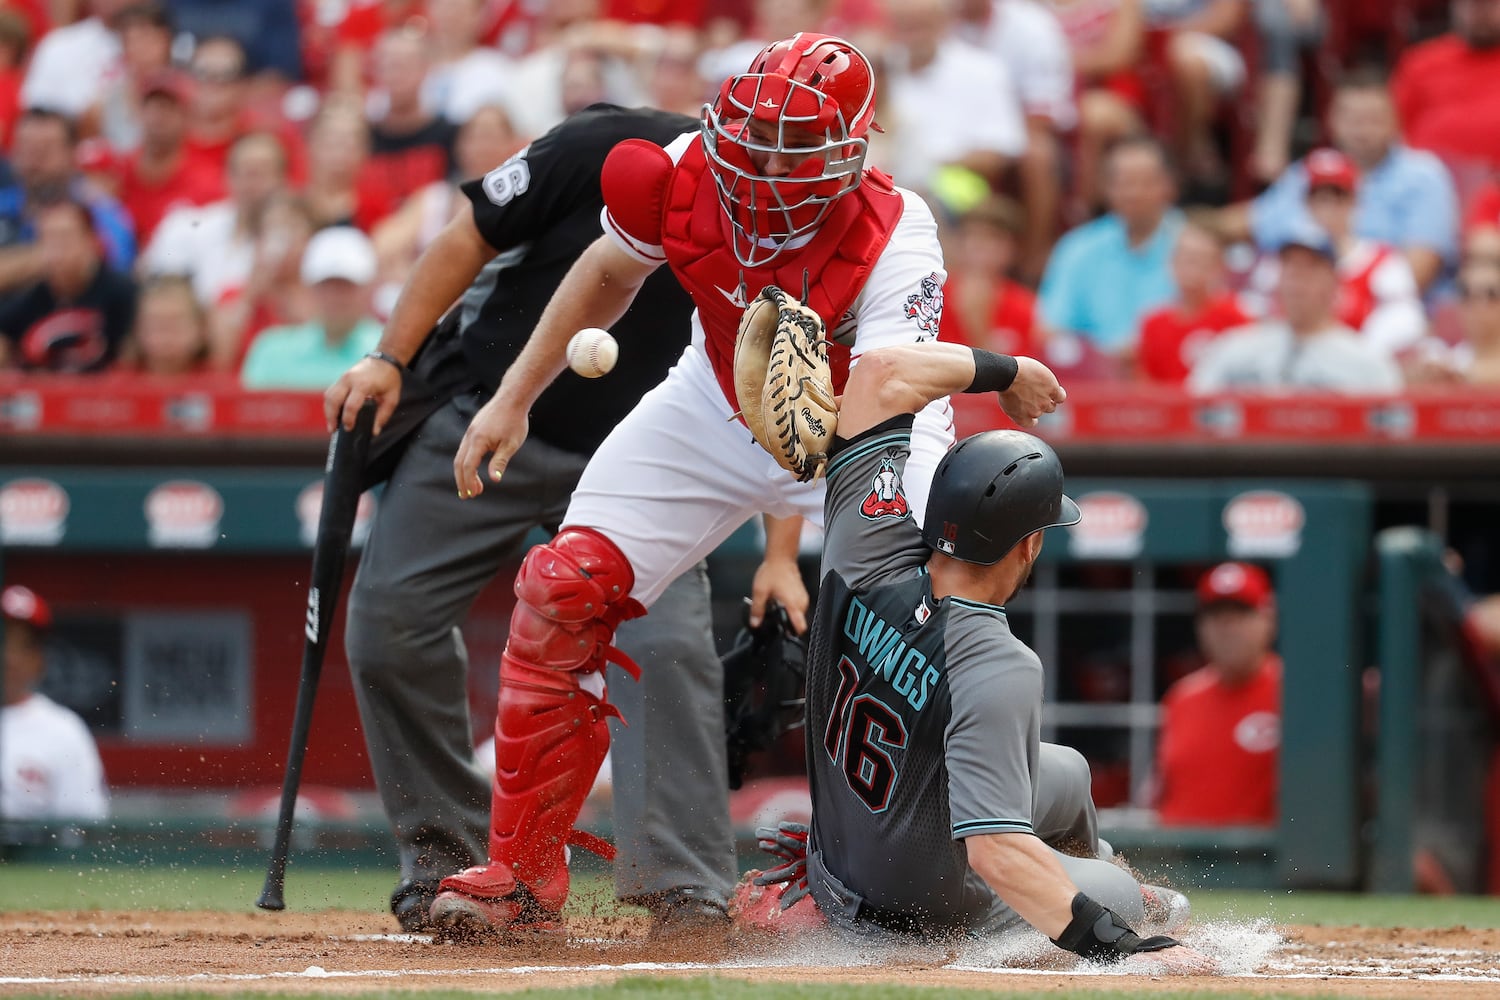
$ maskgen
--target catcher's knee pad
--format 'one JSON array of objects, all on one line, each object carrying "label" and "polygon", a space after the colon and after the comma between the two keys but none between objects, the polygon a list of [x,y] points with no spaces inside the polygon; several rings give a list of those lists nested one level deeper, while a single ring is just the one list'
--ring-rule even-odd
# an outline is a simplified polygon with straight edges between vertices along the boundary
[{"label": "catcher's knee pad", "polygon": [[629,595],[634,583],[633,571],[623,553],[603,534],[590,528],[565,528],[549,543],[530,550],[514,582],[518,602],[512,616],[507,651],[516,661],[535,668],[585,672],[602,670],[606,661],[618,662],[633,674],[636,666],[610,644],[618,623],[644,614],[644,608]]},{"label": "catcher's knee pad", "polygon": [[581,676],[603,671],[606,661],[618,662],[633,674],[636,666],[610,644],[617,624],[645,612],[629,594],[634,582],[632,569],[621,551],[605,535],[588,528],[565,528],[548,544],[534,548],[524,561],[514,587],[518,599],[500,671],[500,690],[495,732],[495,776],[492,793],[490,861],[504,863],[544,909],[560,910],[569,889],[564,846],[580,838],[571,830],[610,744],[606,718],[619,713],[602,698],[583,689]]},{"label": "catcher's knee pad", "polygon": [[[610,745],[607,717],[619,714],[607,701],[583,689],[579,672],[532,667],[505,653],[502,658],[499,699],[495,731],[495,758],[489,851],[491,862],[503,862],[543,908],[555,913],[565,902],[568,890],[565,845],[580,841],[572,829]],[[584,840],[584,845],[598,851],[598,845]]]}]

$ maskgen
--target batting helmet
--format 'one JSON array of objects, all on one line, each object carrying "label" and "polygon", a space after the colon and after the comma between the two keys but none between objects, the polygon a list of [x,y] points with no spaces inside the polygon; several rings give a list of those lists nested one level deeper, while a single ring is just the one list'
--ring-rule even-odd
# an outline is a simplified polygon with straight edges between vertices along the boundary
[{"label": "batting helmet", "polygon": [[923,528],[923,539],[935,550],[965,562],[987,565],[1000,561],[1018,542],[1039,529],[1078,523],[1082,515],[1075,502],[1063,493],[1063,467],[1053,450],[1041,440],[1018,430],[983,432],[964,439],[949,450],[935,470]]}]

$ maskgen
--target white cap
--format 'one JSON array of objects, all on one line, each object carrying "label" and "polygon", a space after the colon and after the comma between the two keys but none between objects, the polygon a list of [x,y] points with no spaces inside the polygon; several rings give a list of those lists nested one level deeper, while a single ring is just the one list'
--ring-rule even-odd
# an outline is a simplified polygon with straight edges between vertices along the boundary
[{"label": "white cap", "polygon": [[372,283],[377,273],[377,259],[373,244],[364,233],[354,227],[341,226],[323,229],[314,234],[307,244],[301,261],[301,277],[304,285],[313,285],[329,279],[343,279],[362,285]]}]

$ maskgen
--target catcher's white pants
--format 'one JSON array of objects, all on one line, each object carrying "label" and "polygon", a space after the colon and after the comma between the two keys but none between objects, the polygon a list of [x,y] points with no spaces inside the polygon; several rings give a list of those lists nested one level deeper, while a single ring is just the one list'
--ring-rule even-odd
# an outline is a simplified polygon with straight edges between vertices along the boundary
[{"label": "catcher's white pants", "polygon": [[[622,549],[635,571],[634,597],[649,607],[674,578],[708,554],[750,517],[763,512],[779,517],[799,515],[822,527],[824,484],[798,482],[755,442],[724,396],[701,349],[691,344],[661,384],[646,394],[598,448],[578,483],[563,524],[600,530]],[[912,512],[923,513],[934,469],[954,439],[951,408],[945,398],[929,405],[917,418],[903,484]]]}]

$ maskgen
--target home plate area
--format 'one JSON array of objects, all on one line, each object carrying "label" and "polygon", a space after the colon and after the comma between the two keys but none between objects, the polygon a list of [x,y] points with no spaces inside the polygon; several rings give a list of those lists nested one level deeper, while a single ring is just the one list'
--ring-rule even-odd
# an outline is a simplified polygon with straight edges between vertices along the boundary
[{"label": "home plate area", "polygon": [[647,942],[644,918],[629,916],[574,917],[564,933],[476,945],[435,944],[428,936],[393,934],[382,915],[341,911],[315,913],[91,912],[15,912],[0,917],[0,993],[92,994],[158,992],[159,988],[236,992],[349,992],[450,988],[500,991],[606,982],[622,976],[729,976],[760,981],[918,984],[938,987],[1042,990],[1095,983],[1116,990],[1162,993],[1186,990],[1325,995],[1472,997],[1500,995],[1500,930],[1415,930],[1273,925],[1266,921],[1201,923],[1184,934],[1184,940],[1219,960],[1224,974],[1208,979],[1169,979],[1146,967],[1121,975],[1118,969],[1078,967],[1039,936],[1017,936],[998,943],[903,949],[859,947],[834,939]]}]

